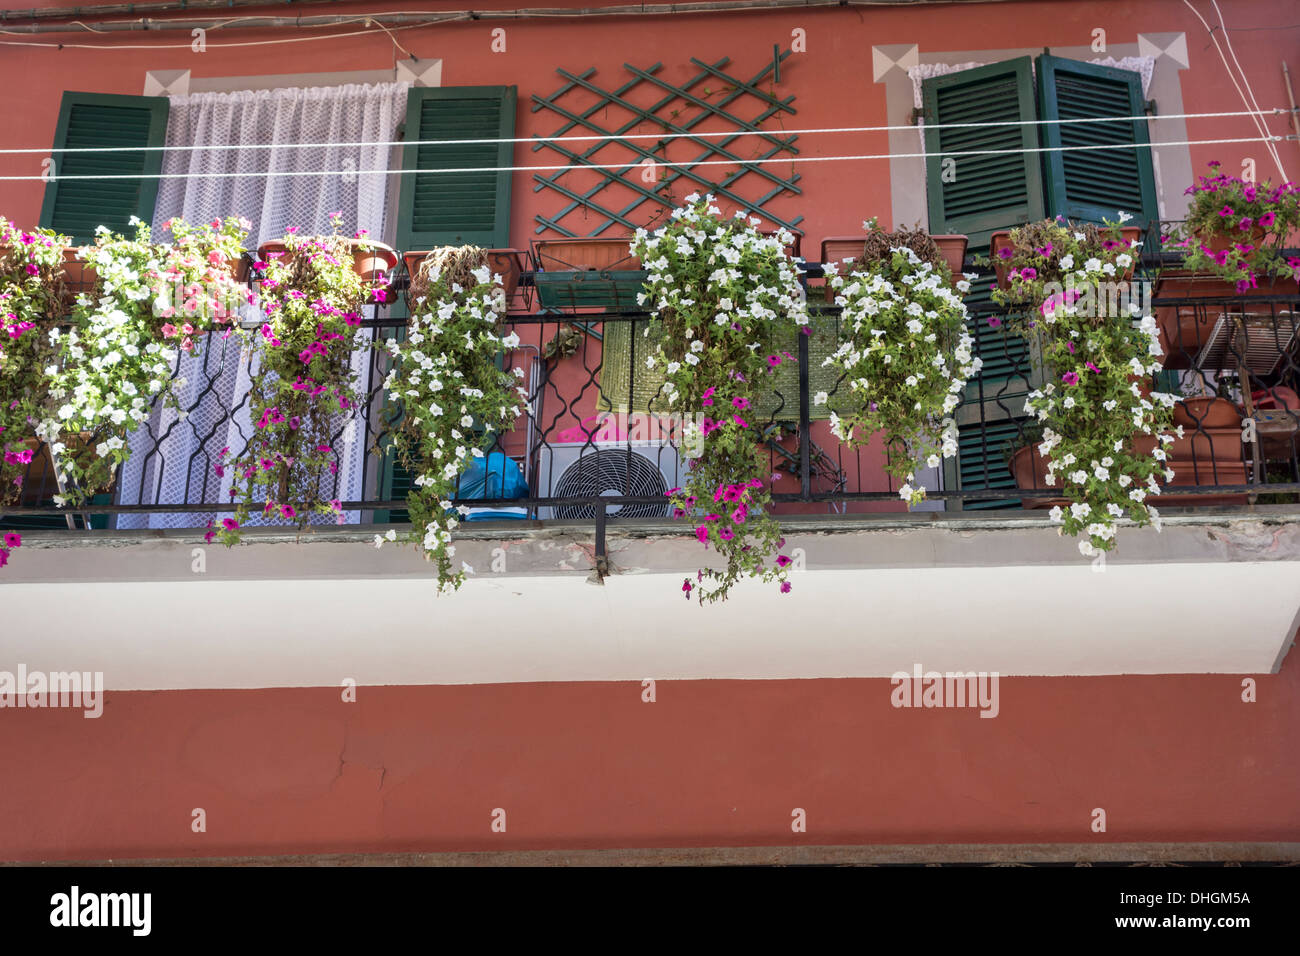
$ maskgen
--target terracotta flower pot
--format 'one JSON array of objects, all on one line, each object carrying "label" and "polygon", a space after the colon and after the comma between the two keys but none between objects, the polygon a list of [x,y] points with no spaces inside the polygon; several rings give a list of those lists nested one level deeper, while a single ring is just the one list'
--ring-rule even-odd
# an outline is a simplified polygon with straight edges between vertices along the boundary
[{"label": "terracotta flower pot", "polygon": [[639,258],[630,251],[630,238],[578,238],[572,239],[554,239],[538,241],[536,247],[539,266],[544,271],[575,271],[638,270],[642,268]]},{"label": "terracotta flower pot", "polygon": [[[999,288],[1005,290],[1010,287],[1010,281],[1008,277],[1009,267],[1000,256],[1000,250],[1005,249],[1013,249],[1013,244],[1011,238],[1011,232],[1008,230],[993,232],[990,239],[990,256],[998,281]],[[1139,227],[1122,227],[1120,231],[1123,239],[1129,243],[1140,238],[1142,231]],[[1131,277],[1133,270],[1131,266],[1123,276],[1116,279],[1126,279]]]},{"label": "terracotta flower pot", "polygon": [[74,248],[66,248],[64,252],[63,274],[65,283],[74,291],[87,291],[94,287],[97,280],[97,273],[94,267],[78,256],[79,249]]},{"label": "terracotta flower pot", "polygon": [[[1041,490],[1049,488],[1046,481],[1047,470],[1047,461],[1039,454],[1036,441],[1020,448],[1013,455],[1009,464],[1010,470],[1015,478],[1017,487],[1024,490],[1036,489]],[[1021,500],[1021,507],[1027,509],[1044,509],[1059,505],[1065,507],[1067,499],[1030,498]]]},{"label": "terracotta flower pot", "polygon": [[[1248,495],[1178,495],[1177,488],[1241,484],[1248,483],[1250,471],[1243,459],[1239,414],[1236,425],[1229,427],[1203,428],[1199,430],[1186,429],[1183,438],[1177,438],[1166,446],[1167,459],[1165,464],[1175,472],[1173,483],[1159,482],[1166,490],[1148,502],[1158,506],[1209,506],[1247,503]],[[1140,455],[1150,455],[1156,446],[1156,439],[1151,436],[1138,436],[1134,442],[1134,451]]]},{"label": "terracotta flower pot", "polygon": [[[518,250],[509,248],[486,250],[487,264],[492,272],[501,276],[503,289],[508,303],[518,286],[522,273],[522,253]],[[425,258],[429,255],[431,251],[411,251],[403,253],[402,257],[408,276],[414,277]]]},{"label": "terracotta flower pot", "polygon": [[237,282],[242,283],[246,283],[248,278],[250,267],[250,261],[247,255],[241,255],[237,257],[232,257],[227,259],[227,269],[232,278]]},{"label": "terracotta flower pot", "polygon": [[[1197,361],[1200,350],[1208,343],[1220,317],[1228,305],[1235,315],[1250,315],[1249,299],[1297,295],[1296,281],[1277,277],[1261,281],[1258,286],[1239,293],[1234,284],[1215,275],[1178,269],[1161,271],[1155,282],[1154,299],[1172,299],[1203,300],[1198,302],[1168,302],[1154,306],[1161,347],[1165,354],[1163,366],[1173,369],[1188,369]],[[1285,332],[1284,306],[1261,304],[1258,311],[1264,315],[1276,314],[1280,332]]]},{"label": "terracotta flower pot", "polygon": [[[391,284],[391,274],[398,261],[398,256],[395,250],[385,244],[373,241],[365,242],[369,249],[363,249],[361,240],[351,239],[347,241],[353,252],[354,270],[365,282],[378,287],[385,287]],[[259,259],[266,260],[273,255],[286,253],[288,249],[285,240],[271,240],[260,245],[258,249]]]},{"label": "terracotta flower pot", "polygon": [[[845,259],[855,259],[862,254],[865,237],[842,236],[823,238],[821,245],[821,263],[834,263],[842,265]],[[936,235],[931,237],[939,248],[941,254],[955,277],[960,275],[968,241],[966,235]]]},{"label": "terracotta flower pot", "polygon": [[1239,435],[1242,416],[1237,405],[1226,398],[1208,396],[1202,397],[1183,398],[1173,407],[1173,420],[1175,425],[1181,425],[1189,429],[1235,429]]},{"label": "terracotta flower pot", "polygon": [[[863,253],[865,237],[843,236],[823,238],[821,245],[821,263],[826,264],[832,263],[843,266],[845,260],[855,260]],[[968,240],[966,235],[953,234],[932,236],[952,274],[955,282],[960,279]],[[826,299],[829,303],[834,301],[833,289],[826,287]]]},{"label": "terracotta flower pot", "polygon": [[1197,240],[1208,249],[1215,252],[1227,250],[1239,243],[1259,246],[1267,234],[1263,226],[1254,225],[1249,231],[1242,235],[1240,231],[1228,232],[1217,230],[1200,230],[1195,235]]},{"label": "terracotta flower pot", "polygon": [[386,287],[392,284],[392,273],[398,261],[398,255],[393,248],[382,243],[371,241],[365,243],[370,249],[363,249],[360,241],[353,240],[354,269],[365,281],[373,285]]},{"label": "terracotta flower pot", "polygon": [[[1169,460],[1189,464],[1194,461],[1204,469],[1211,460],[1224,463],[1238,463],[1242,461],[1242,430],[1237,426],[1195,429],[1186,427],[1182,438],[1176,438],[1165,447]],[[1136,453],[1143,456],[1150,456],[1157,444],[1154,436],[1141,435],[1134,438],[1133,447]],[[1181,476],[1176,476],[1175,480],[1181,483]]]}]

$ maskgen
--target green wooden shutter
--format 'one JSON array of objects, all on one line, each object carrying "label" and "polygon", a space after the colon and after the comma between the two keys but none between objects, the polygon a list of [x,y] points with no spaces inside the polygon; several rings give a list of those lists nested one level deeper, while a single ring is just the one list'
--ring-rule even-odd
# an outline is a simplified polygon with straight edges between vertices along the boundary
[{"label": "green wooden shutter", "polygon": [[[403,173],[400,183],[397,244],[402,251],[430,250],[439,246],[472,244],[487,248],[508,247],[511,172],[440,173],[436,170],[499,168],[513,165],[514,144],[508,142],[443,145],[409,145],[403,147],[402,169],[428,171]],[[404,137],[413,142],[486,139],[495,140],[514,138],[517,92],[514,86],[487,86],[479,87],[414,88],[409,91]],[[379,495],[385,499],[404,499],[413,486],[411,474],[388,448],[380,466]],[[406,510],[375,511],[376,523],[410,521]],[[399,300],[389,310],[390,318],[405,318],[406,308]]]},{"label": "green wooden shutter", "polygon": [[[513,166],[513,142],[403,146],[402,169],[426,171],[402,174],[397,243],[403,251],[426,250],[443,245],[474,244],[488,249],[509,246],[510,172],[441,173],[445,169],[489,169]],[[516,87],[486,86],[482,87],[412,88],[409,93],[404,137],[411,141],[434,141],[513,138],[517,96]]]},{"label": "green wooden shutter", "polygon": [[[1095,146],[1133,144],[1133,149],[1087,149],[1046,152],[1044,162],[1049,215],[1060,215],[1072,220],[1099,223],[1105,218],[1115,221],[1120,210],[1136,217],[1131,225],[1143,226],[1158,217],[1155,186],[1146,119],[1123,123],[1044,123],[1042,137],[1044,147]],[[1044,55],[1036,60],[1041,115],[1044,120],[1144,116],[1145,105],[1137,72]]]},{"label": "green wooden shutter", "polygon": [[[974,381],[967,387],[966,395],[978,401],[981,394],[985,400],[1006,394],[1024,395],[1035,381],[1031,366],[1029,345],[1025,338],[1010,331],[1007,321],[1007,311],[992,301],[990,285],[996,281],[996,275],[985,271],[972,281],[971,292],[963,298],[968,311],[967,328],[975,342],[975,353],[983,360],[979,378],[982,385],[979,389]],[[1003,322],[996,326],[990,324],[989,318],[997,316]]]},{"label": "green wooden shutter", "polygon": [[[1006,451],[1009,443],[1016,441],[1020,435],[1025,419],[1009,419],[996,422],[977,422],[959,427],[957,468],[959,477],[959,488],[967,490],[1016,489],[1016,481],[1006,461]],[[963,500],[961,510],[986,510],[1020,507],[1019,498],[1001,499]]]},{"label": "green wooden shutter", "polygon": [[[66,234],[83,244],[93,241],[96,227],[101,224],[118,233],[130,234],[130,218],[135,215],[147,223],[152,221],[162,162],[162,149],[97,152],[58,152],[63,149],[77,150],[92,147],[157,147],[164,146],[169,104],[168,98],[75,92],[64,92],[56,129],[53,176],[47,184],[39,224]],[[119,178],[139,175],[152,178]]]},{"label": "green wooden shutter", "polygon": [[[992,231],[1043,218],[1045,211],[1038,156],[1018,150],[1037,148],[1038,139],[1030,57],[1024,57],[923,80],[922,88],[924,109],[930,230],[934,233],[959,233],[968,235],[972,252],[985,250]],[[1009,122],[1014,120],[1029,125],[975,126],[941,129],[935,124]],[[945,154],[984,150],[1005,151],[950,157],[952,163],[945,163]]]},{"label": "green wooden shutter", "polygon": [[[964,300],[968,310],[967,327],[975,342],[975,353],[983,360],[980,374],[969,382],[963,394],[963,404],[958,408],[959,448],[955,465],[948,465],[947,476],[948,487],[960,489],[1015,488],[1015,482],[1005,462],[1006,442],[1017,437],[1026,394],[1039,380],[1032,366],[1030,345],[1024,338],[1011,332],[1006,320],[1007,312],[992,301],[990,286],[997,278],[991,272],[983,273],[973,282],[971,291]],[[1019,499],[973,500],[960,501],[961,510],[1019,507]],[[993,316],[1002,317],[1002,324],[994,327],[988,320]],[[949,509],[959,506],[957,502],[949,502]]]}]

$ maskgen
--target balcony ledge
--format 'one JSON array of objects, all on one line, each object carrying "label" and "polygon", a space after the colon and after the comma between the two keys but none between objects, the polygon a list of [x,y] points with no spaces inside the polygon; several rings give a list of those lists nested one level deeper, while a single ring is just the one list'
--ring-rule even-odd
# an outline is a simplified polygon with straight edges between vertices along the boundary
[{"label": "balcony ledge", "polygon": [[512,523],[468,528],[456,554],[477,570],[459,594],[439,597],[426,564],[406,545],[372,546],[377,527],[321,530],[299,537],[274,529],[254,530],[235,550],[206,544],[197,532],[43,532],[29,534],[0,581],[9,617],[2,668],[22,662],[30,671],[102,671],[108,689],[335,687],[349,677],[362,685],[567,681],[883,677],[911,669],[996,672],[1005,676],[1277,672],[1300,624],[1300,508],[1284,505],[1169,514],[1163,530],[1123,528],[1118,551],[1100,567],[1079,556],[1074,540],[1059,537],[1041,514],[967,517],[938,513],[784,518],[789,552],[803,560],[790,595],[779,595],[774,586],[745,581],[726,603],[702,608],[681,598],[680,581],[706,556],[701,546],[670,521],[612,522],[608,527],[609,576],[596,575],[590,523]]}]

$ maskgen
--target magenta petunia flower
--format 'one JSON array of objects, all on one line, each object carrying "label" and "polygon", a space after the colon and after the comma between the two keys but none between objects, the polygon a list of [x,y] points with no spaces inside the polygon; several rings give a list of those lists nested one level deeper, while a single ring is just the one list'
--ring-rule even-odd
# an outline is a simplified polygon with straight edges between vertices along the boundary
[{"label": "magenta petunia flower", "polygon": [[732,399],[732,404],[734,408],[743,411],[748,409],[750,404],[748,399],[743,397],[736,397]]},{"label": "magenta petunia flower", "polygon": [[784,568],[791,563],[791,558],[785,555],[778,555],[776,559],[776,563],[779,568]]},{"label": "magenta petunia flower", "polygon": [[234,531],[240,527],[238,520],[231,518],[224,518],[221,522],[226,531]]},{"label": "magenta petunia flower", "polygon": [[790,593],[791,589],[791,584],[788,582],[782,582],[780,586],[780,592],[784,594],[786,593]]},{"label": "magenta petunia flower", "polygon": [[721,527],[718,533],[720,538],[725,541],[729,541],[733,540],[735,536],[733,531],[727,527]]},{"label": "magenta petunia flower", "polygon": [[20,547],[22,543],[21,535],[17,532],[9,532],[4,535],[4,543],[6,547],[12,549]]},{"label": "magenta petunia flower", "polygon": [[1086,362],[1086,367],[1093,372],[1097,374],[1101,374],[1101,369],[1090,360]]},{"label": "magenta petunia flower", "polygon": [[1261,227],[1267,228],[1272,226],[1275,220],[1275,212],[1269,211],[1260,216],[1258,223]]},{"label": "magenta petunia flower", "polygon": [[1062,376],[1062,380],[1066,385],[1073,386],[1078,384],[1079,380],[1078,374],[1073,372],[1067,372]]},{"label": "magenta petunia flower", "polygon": [[781,360],[780,356],[774,354],[768,356],[767,360],[769,367],[774,369],[780,365],[782,360]]},{"label": "magenta petunia flower", "polygon": [[702,543],[707,543],[708,537],[708,527],[705,525],[701,525],[696,528],[696,535],[698,540]]}]

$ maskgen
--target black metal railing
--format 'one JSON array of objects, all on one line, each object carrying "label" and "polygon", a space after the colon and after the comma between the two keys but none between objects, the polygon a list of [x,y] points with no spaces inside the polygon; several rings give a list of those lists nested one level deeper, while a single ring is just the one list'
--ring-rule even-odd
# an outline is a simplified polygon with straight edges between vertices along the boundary
[{"label": "black metal railing", "polygon": [[[682,482],[679,424],[666,417],[661,386],[645,368],[657,328],[648,313],[629,310],[621,297],[601,310],[598,273],[584,273],[580,305],[534,309],[536,262],[529,262],[506,324],[522,341],[506,361],[523,369],[529,407],[512,432],[483,441],[487,481],[463,485],[456,499],[484,516],[586,521],[603,531],[606,520],[669,515],[664,492]],[[1162,504],[1173,507],[1300,501],[1300,398],[1300,298],[1295,283],[1259,294],[1173,283],[1166,277],[1149,300],[1162,331],[1169,369],[1153,387],[1185,394],[1177,406],[1185,431],[1174,452],[1176,478]],[[45,449],[35,455],[17,505],[0,509],[0,527],[197,528],[232,508],[228,481],[217,473],[222,448],[237,455],[254,435],[248,414],[250,374],[257,355],[237,338],[209,337],[198,356],[184,358],[177,370],[179,411],[156,406],[147,425],[132,437],[132,459],[119,470],[114,488],[68,514],[52,502],[59,490]],[[834,514],[902,511],[898,490],[884,470],[880,446],[851,447],[836,440],[820,415],[844,384],[820,364],[839,338],[839,312],[822,301],[819,264],[805,268],[813,325],[788,346],[797,361],[776,375],[768,392],[749,417],[771,467],[777,514]],[[1061,492],[1042,483],[1033,424],[1024,413],[1025,394],[1042,379],[1031,347],[1007,331],[1006,316],[983,295],[971,295],[970,326],[986,368],[968,386],[958,409],[960,455],[918,476],[931,500],[921,507],[984,516],[993,510],[1049,506]],[[321,490],[342,501],[348,525],[402,522],[408,477],[391,453],[392,405],[383,393],[386,357],[381,348],[358,351],[355,367],[367,399],[350,418],[338,419],[335,469],[320,475]],[[363,324],[370,344],[401,333],[406,321],[375,305]],[[1161,256],[1146,255],[1134,281],[1149,282]],[[563,301],[564,290],[552,275],[550,303]],[[812,400],[821,391],[831,398],[825,405]]]}]

